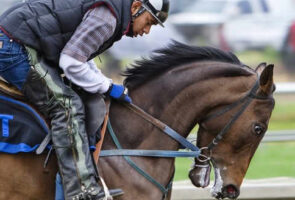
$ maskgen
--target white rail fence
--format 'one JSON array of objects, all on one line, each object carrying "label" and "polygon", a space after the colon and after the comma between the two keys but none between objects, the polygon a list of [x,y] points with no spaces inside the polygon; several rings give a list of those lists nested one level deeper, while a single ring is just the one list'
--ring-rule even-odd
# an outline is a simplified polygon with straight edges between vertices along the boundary
[{"label": "white rail fence", "polygon": [[280,94],[294,94],[295,92],[295,82],[286,82],[282,83],[276,83],[276,89],[275,93]]},{"label": "white rail fence", "polygon": [[[288,142],[295,141],[295,130],[284,130],[282,131],[268,131],[265,135],[262,141],[263,143],[272,142]],[[188,138],[189,141],[195,141],[196,137],[196,134],[191,134]],[[295,155],[294,158],[295,160]],[[295,121],[294,122],[295,124]]]},{"label": "white rail fence", "polygon": [[[286,130],[282,131],[268,131],[264,137],[262,141],[263,142],[282,142],[295,141],[295,130]],[[295,160],[295,155],[294,158]],[[294,122],[295,124],[295,121]]]},{"label": "white rail fence", "polygon": [[[295,200],[295,178],[280,177],[282,178],[277,178],[254,180],[245,180],[241,187],[241,194],[239,199],[246,200]],[[203,189],[199,189],[195,187],[188,181],[180,181],[174,183],[173,188],[172,196],[172,200],[210,200],[215,198],[210,197],[210,189],[212,185],[207,188]],[[271,131],[267,132],[262,142],[286,142],[295,141],[295,130],[285,130],[283,131]],[[276,84],[276,94],[295,94],[295,82],[288,83],[280,83]],[[191,139],[195,139],[196,136],[191,136],[190,135]],[[295,167],[294,165],[289,167]]]},{"label": "white rail fence", "polygon": [[[241,189],[239,199],[244,200],[295,200],[295,179],[291,178],[281,177],[282,178],[277,178],[254,180],[244,180]],[[215,199],[210,196],[210,189],[212,185],[204,189],[200,189],[195,187],[188,181],[181,181],[179,182],[175,182],[173,186],[172,195],[172,200],[210,200]]]},{"label": "white rail fence", "polygon": [[[265,136],[263,140],[263,142],[276,142],[291,141],[295,141],[295,130],[287,130],[285,131],[269,131]],[[276,83],[276,89],[275,93],[278,94],[295,94],[295,82],[285,82],[283,83]],[[295,124],[295,121],[294,122]]]}]

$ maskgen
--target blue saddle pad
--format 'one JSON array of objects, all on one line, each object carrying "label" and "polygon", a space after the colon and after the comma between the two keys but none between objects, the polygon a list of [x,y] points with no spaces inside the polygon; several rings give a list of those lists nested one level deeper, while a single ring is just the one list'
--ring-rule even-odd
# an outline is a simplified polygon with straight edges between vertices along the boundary
[{"label": "blue saddle pad", "polygon": [[0,94],[0,152],[2,152],[14,154],[22,152],[31,152],[36,150],[46,135],[49,131],[44,119],[30,106],[24,102],[13,99],[3,94]]}]

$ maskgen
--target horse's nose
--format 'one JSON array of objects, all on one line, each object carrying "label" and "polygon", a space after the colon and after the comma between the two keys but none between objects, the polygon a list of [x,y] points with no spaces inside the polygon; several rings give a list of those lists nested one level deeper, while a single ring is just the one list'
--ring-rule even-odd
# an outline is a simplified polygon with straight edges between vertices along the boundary
[{"label": "horse's nose", "polygon": [[231,184],[229,185],[228,185],[222,188],[222,197],[224,198],[235,199],[240,195],[240,191],[239,190],[235,185]]}]

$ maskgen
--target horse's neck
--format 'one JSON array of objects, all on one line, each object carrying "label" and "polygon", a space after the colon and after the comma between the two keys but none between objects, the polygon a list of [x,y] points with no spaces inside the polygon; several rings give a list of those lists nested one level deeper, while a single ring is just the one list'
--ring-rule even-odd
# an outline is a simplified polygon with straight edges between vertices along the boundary
[{"label": "horse's neck", "polygon": [[[245,94],[251,86],[248,76],[241,76],[231,77],[217,76],[211,79],[207,78],[211,76],[214,69],[210,64],[208,67],[199,68],[189,65],[172,70],[130,92],[134,103],[156,118],[161,120],[185,137],[201,118],[214,108],[220,105],[228,104],[235,101]],[[149,123],[125,107],[115,104],[111,110],[111,117],[113,120],[114,126],[127,148],[160,149],[178,149],[178,144]],[[220,65],[218,70],[223,69]]]},{"label": "horse's neck", "polygon": [[[242,97],[250,87],[248,77],[232,77],[228,78],[216,77],[210,80],[206,78],[206,74],[199,71],[193,71],[188,74],[185,70],[181,71],[171,71],[145,84],[130,92],[132,98],[134,103],[150,114],[168,125],[185,137],[189,134],[190,131],[201,118],[208,112],[217,106],[231,103]],[[114,131],[116,132],[119,140],[124,148],[128,149],[171,150],[178,150],[179,144],[129,109],[117,103],[113,103],[110,110],[110,116]],[[160,159],[156,160],[146,159],[140,159],[141,165],[146,166],[149,173],[154,177],[158,177],[159,183],[167,184],[171,177],[174,170],[173,159]],[[104,145],[105,149],[115,148],[111,138],[107,135]]]}]

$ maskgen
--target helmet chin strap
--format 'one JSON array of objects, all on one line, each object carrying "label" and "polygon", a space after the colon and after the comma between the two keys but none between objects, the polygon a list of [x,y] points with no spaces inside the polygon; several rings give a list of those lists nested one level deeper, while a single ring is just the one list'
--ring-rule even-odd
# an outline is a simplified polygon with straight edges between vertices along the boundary
[{"label": "helmet chin strap", "polygon": [[134,19],[141,15],[146,11],[147,11],[159,22],[157,23],[163,27],[164,27],[163,23],[165,22],[168,16],[169,8],[169,0],[162,0],[162,2],[163,4],[161,9],[159,10],[154,7],[150,2],[149,0],[138,0],[136,1],[140,1],[142,4],[139,10],[132,16],[132,20],[134,21]]},{"label": "helmet chin strap", "polygon": [[134,19],[138,17],[146,11],[147,10],[143,7],[142,7],[136,12],[138,13],[135,13],[132,17],[132,21],[134,21]]},{"label": "helmet chin strap", "polygon": [[146,11],[147,10],[143,7],[142,7],[132,16],[131,27],[127,34],[125,35],[127,36],[132,37],[134,36],[133,27],[132,29],[134,22],[134,20]]}]

